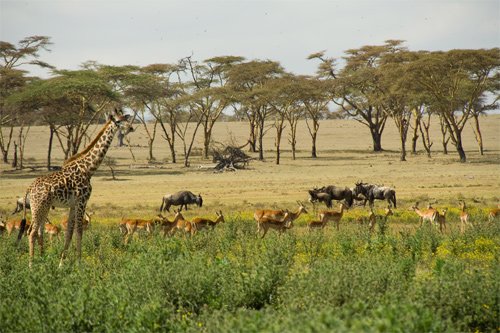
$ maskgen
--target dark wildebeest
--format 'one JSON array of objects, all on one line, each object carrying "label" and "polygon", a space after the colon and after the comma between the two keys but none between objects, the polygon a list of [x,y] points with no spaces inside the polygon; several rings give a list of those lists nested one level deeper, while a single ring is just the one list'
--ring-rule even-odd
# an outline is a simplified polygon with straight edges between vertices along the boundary
[{"label": "dark wildebeest", "polygon": [[200,207],[202,207],[202,198],[200,193],[198,196],[189,191],[180,191],[173,194],[168,194],[163,197],[162,202],[160,209],[160,213],[165,210],[169,211],[169,209],[172,205],[175,206],[180,206],[180,212],[183,205],[187,211],[187,204],[196,204]]},{"label": "dark wildebeest", "polygon": [[367,198],[370,206],[373,207],[374,201],[375,199],[382,200],[387,200],[389,204],[393,204],[394,208],[397,208],[396,201],[396,194],[394,189],[389,187],[359,182],[357,182],[354,191],[354,195],[357,196],[361,194]]},{"label": "dark wildebeest", "polygon": [[334,186],[330,185],[332,186],[328,186],[320,188],[314,188],[313,190],[309,190],[310,197],[309,201],[313,203],[316,202],[324,202],[328,208],[332,208],[332,200],[345,200],[347,207],[351,207],[353,203],[353,194],[350,188],[345,187],[343,188]]}]

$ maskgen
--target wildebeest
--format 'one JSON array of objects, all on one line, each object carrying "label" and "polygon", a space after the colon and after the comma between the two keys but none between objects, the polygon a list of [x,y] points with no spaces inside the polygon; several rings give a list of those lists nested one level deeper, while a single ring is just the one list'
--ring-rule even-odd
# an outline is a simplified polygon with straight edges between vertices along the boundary
[{"label": "wildebeest", "polygon": [[[16,203],[16,207],[14,211],[13,211],[11,215],[13,215],[15,214],[23,211],[24,203],[24,197],[18,197]],[[26,208],[29,209],[30,209],[30,202],[29,195],[26,199]]]},{"label": "wildebeest", "polygon": [[[22,212],[23,210],[24,197],[17,197],[16,206],[15,210],[10,214],[13,215],[17,213]],[[28,195],[26,198],[26,209],[30,210],[31,209],[30,204],[30,198]],[[52,205],[52,209],[55,209],[54,205],[53,207]]]},{"label": "wildebeest", "polygon": [[320,188],[315,188],[308,191],[310,196],[309,201],[313,203],[316,202],[324,202],[328,208],[332,208],[332,200],[345,200],[347,207],[351,207],[353,203],[353,194],[350,188],[344,187],[344,188],[331,185],[332,186],[328,186]]},{"label": "wildebeest", "polygon": [[160,207],[160,213],[166,210],[170,212],[169,208],[173,205],[174,206],[180,206],[180,212],[183,205],[187,211],[187,204],[196,204],[200,207],[202,207],[202,198],[200,193],[198,196],[189,191],[180,191],[173,194],[168,194],[163,197],[161,206]]},{"label": "wildebeest", "polygon": [[360,193],[367,198],[371,207],[373,207],[374,201],[375,199],[382,200],[387,200],[389,204],[393,204],[395,209],[397,208],[396,201],[396,194],[394,189],[389,187],[359,182],[357,182],[353,194],[357,197]]}]

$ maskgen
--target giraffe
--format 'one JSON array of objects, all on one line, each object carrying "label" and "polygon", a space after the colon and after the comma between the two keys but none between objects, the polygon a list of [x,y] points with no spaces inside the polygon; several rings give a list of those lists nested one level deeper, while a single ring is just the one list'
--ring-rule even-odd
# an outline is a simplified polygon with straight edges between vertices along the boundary
[{"label": "giraffe", "polygon": [[[87,203],[91,195],[92,188],[90,179],[103,160],[116,132],[120,128],[126,128],[131,132],[131,126],[128,122],[129,116],[115,110],[115,113],[110,115],[107,122],[94,139],[84,150],[65,161],[61,169],[53,173],[36,178],[26,191],[25,198],[29,195],[32,218],[31,226],[28,231],[29,247],[29,264],[31,268],[35,247],[35,239],[39,242],[41,254],[43,254],[43,241],[44,225],[51,206],[69,207],[70,209],[65,238],[64,248],[61,255],[59,267],[61,267],[72,238],[75,224],[76,222],[76,239],[77,257],[81,260],[81,243],[83,232],[83,219]],[[26,219],[26,207],[24,207],[23,221]],[[21,230],[17,240],[19,241],[22,236]]]}]

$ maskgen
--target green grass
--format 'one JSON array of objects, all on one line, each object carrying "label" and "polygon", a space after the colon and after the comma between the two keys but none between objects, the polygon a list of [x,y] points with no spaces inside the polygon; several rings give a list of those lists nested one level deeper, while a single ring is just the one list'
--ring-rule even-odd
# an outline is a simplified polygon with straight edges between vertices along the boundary
[{"label": "green grass", "polygon": [[[420,229],[406,217],[396,217],[385,227],[378,226],[375,233],[370,234],[366,227],[345,222],[338,233],[330,226],[323,232],[308,233],[300,224],[281,237],[272,231],[263,239],[256,239],[254,222],[245,216],[232,215],[212,232],[201,232],[191,238],[179,236],[164,239],[157,233],[151,236],[139,235],[125,246],[116,226],[96,224],[84,236],[82,261],[78,264],[72,249],[64,266],[59,269],[58,262],[63,243],[55,241],[47,246],[46,254],[42,257],[36,254],[32,270],[28,268],[27,244],[25,238],[20,248],[16,248],[15,237],[3,236],[0,240],[0,320],[2,332],[66,332],[70,331],[137,332],[162,331],[203,332],[421,332],[494,331],[498,329],[499,307],[499,280],[500,226],[477,218],[476,226],[461,234],[454,225],[444,236],[427,226]],[[411,229],[401,229],[397,225],[411,225]]]}]

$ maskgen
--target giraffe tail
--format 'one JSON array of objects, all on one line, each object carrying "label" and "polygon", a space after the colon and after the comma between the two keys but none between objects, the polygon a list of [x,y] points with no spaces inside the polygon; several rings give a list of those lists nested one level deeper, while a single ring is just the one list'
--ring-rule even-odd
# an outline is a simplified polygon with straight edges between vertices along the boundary
[{"label": "giraffe tail", "polygon": [[27,222],[26,217],[26,202],[29,191],[26,191],[23,202],[23,218],[22,218],[17,239],[17,243],[19,243],[22,238],[23,233],[24,234],[26,227]]}]

